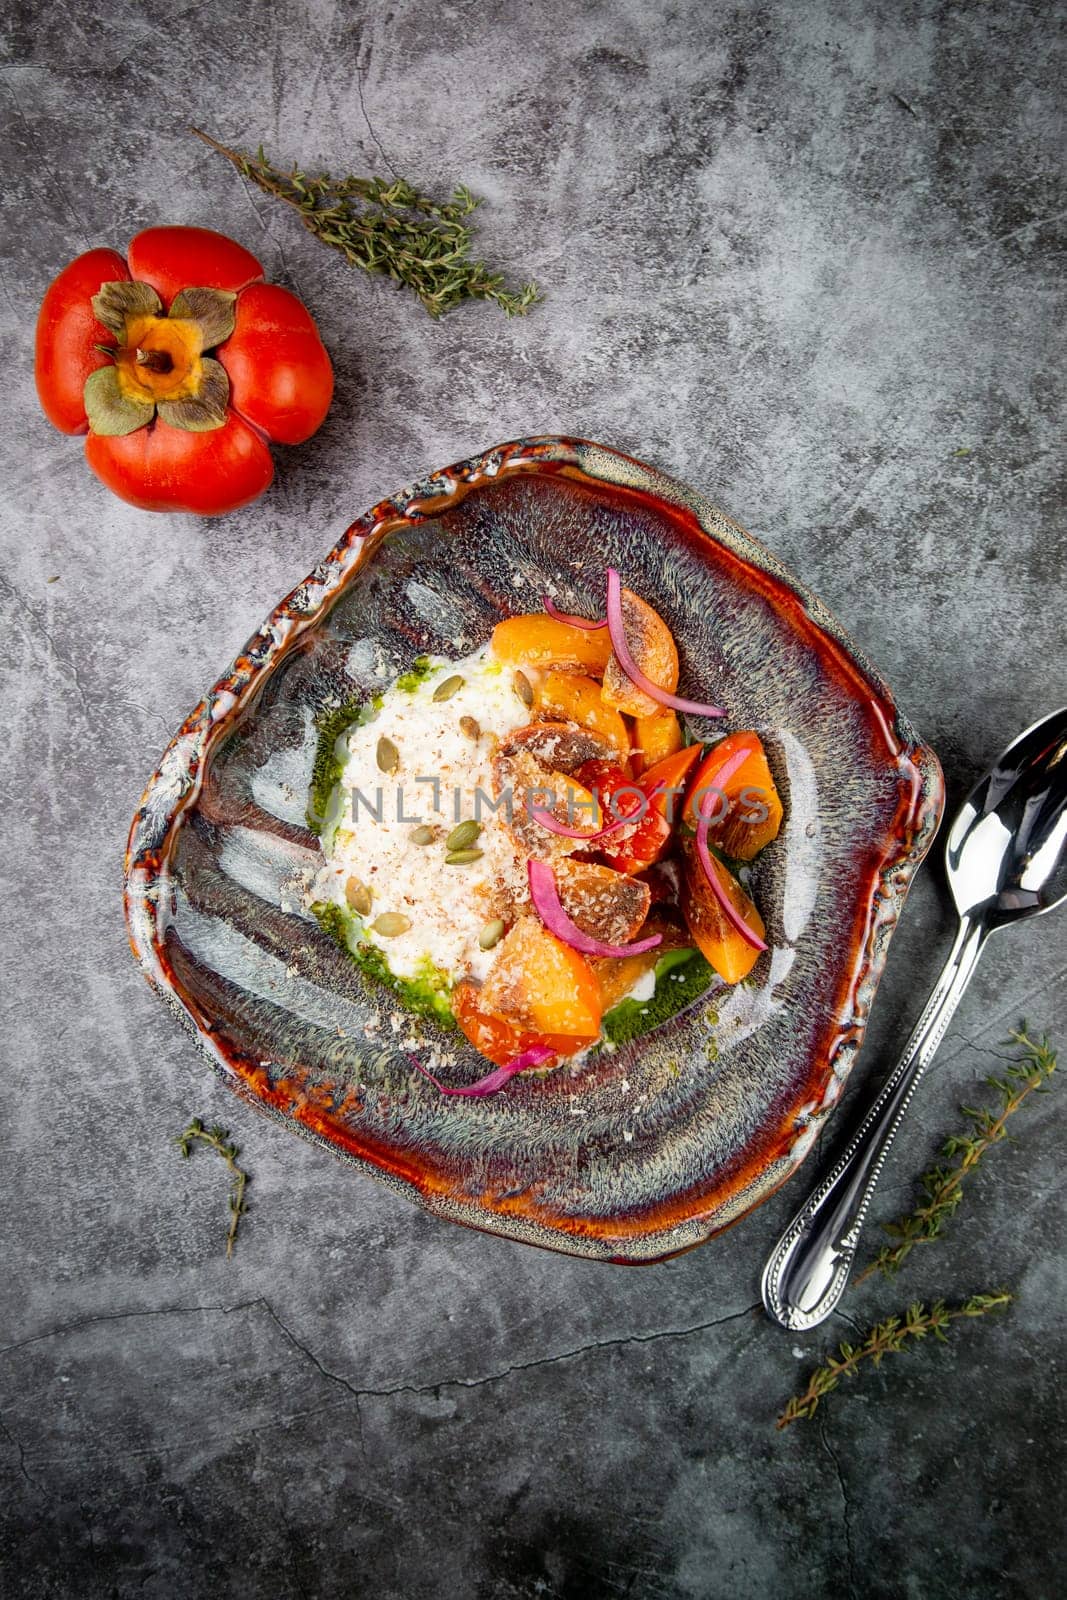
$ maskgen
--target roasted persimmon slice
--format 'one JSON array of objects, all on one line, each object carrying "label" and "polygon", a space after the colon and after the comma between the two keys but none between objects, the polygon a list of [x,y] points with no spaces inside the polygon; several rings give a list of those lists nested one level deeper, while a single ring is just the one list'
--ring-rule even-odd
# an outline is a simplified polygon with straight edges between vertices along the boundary
[{"label": "roasted persimmon slice", "polygon": [[643,976],[654,970],[661,958],[670,951],[691,947],[692,941],[687,930],[683,930],[674,918],[665,915],[653,909],[642,928],[642,936],[657,933],[662,937],[660,945],[639,955],[616,958],[590,958],[590,963],[600,983],[603,1009],[605,1014],[629,994]]},{"label": "roasted persimmon slice", "polygon": [[652,805],[673,824],[682,818],[683,811],[682,799],[688,775],[703,754],[703,745],[695,744],[676,751],[643,772],[639,780],[639,786],[648,796]]},{"label": "roasted persimmon slice", "polygon": [[498,946],[494,960],[480,992],[480,1007],[517,1028],[591,1041],[599,1034],[602,1011],[599,983],[586,958],[554,936],[533,916],[523,916],[515,923]]},{"label": "roasted persimmon slice", "polygon": [[666,758],[681,750],[684,743],[684,736],[678,716],[672,709],[662,709],[649,716],[637,716],[633,722],[631,758],[634,772],[639,775]]},{"label": "roasted persimmon slice", "polygon": [[[734,984],[747,976],[761,952],[749,943],[727,918],[705,874],[693,840],[687,839],[682,843],[683,866],[681,889],[681,907],[694,941],[708,962],[727,983]],[[758,910],[739,882],[722,863],[712,857],[712,864],[722,888],[745,923],[763,940],[766,927]]]},{"label": "roasted persimmon slice", "polygon": [[514,667],[562,667],[590,673],[597,677],[602,675],[611,656],[611,644],[606,628],[593,631],[584,630],[562,622],[546,614],[527,614],[504,619],[494,628],[491,640],[492,651],[501,662]]},{"label": "roasted persimmon slice", "polygon": [[634,939],[645,922],[651,903],[651,891],[648,885],[609,867],[587,862],[567,860],[558,863],[554,869],[560,900],[566,913],[579,929],[609,944],[622,945]]},{"label": "roasted persimmon slice", "polygon": [[666,853],[672,839],[672,827],[655,803],[649,803],[643,784],[632,781],[618,765],[603,761],[588,761],[578,768],[576,778],[596,795],[606,824],[631,816],[635,818],[634,825],[598,841],[596,847],[611,867],[628,874],[640,873]]},{"label": "roasted persimmon slice", "polygon": [[583,848],[583,839],[567,837],[544,827],[534,814],[537,809],[549,813],[561,824],[592,836],[601,825],[601,810],[594,794],[572,775],[542,767],[528,751],[521,749],[512,755],[497,751],[492,761],[493,799],[503,826],[517,847],[528,856],[553,859]]},{"label": "roasted persimmon slice", "polygon": [[630,752],[629,732],[620,714],[603,701],[600,684],[594,679],[580,674],[552,669],[535,676],[531,683],[534,714],[550,720],[574,723],[606,740],[621,757],[626,758]]},{"label": "roasted persimmon slice", "polygon": [[653,971],[662,952],[658,948],[638,955],[619,958],[595,958],[591,962],[600,984],[602,1008],[605,1014],[629,994],[646,973]]},{"label": "roasted persimmon slice", "polygon": [[[679,675],[679,658],[671,632],[657,612],[629,589],[623,588],[621,593],[622,611],[627,644],[636,665],[653,683],[669,692],[676,691]],[[658,702],[634,685],[611,653],[603,672],[603,698],[607,705],[636,717],[652,717],[664,709]]]},{"label": "roasted persimmon slice", "polygon": [[709,752],[694,775],[686,799],[685,820],[695,827],[699,807],[709,819],[708,841],[731,859],[750,860],[778,835],[784,812],[759,735],[752,731],[736,731],[725,738]]},{"label": "roasted persimmon slice", "polygon": [[498,748],[500,754],[506,756],[525,751],[545,769],[570,774],[585,762],[596,760],[619,763],[619,754],[612,742],[600,732],[563,721],[544,721],[528,724],[513,730],[502,739]]},{"label": "roasted persimmon slice", "polygon": [[460,1030],[476,1050],[495,1065],[503,1066],[522,1053],[537,1046],[549,1048],[558,1056],[572,1055],[588,1045],[591,1040],[562,1035],[550,1035],[517,1028],[483,1008],[480,987],[467,979],[457,985],[452,996],[453,1010]]}]

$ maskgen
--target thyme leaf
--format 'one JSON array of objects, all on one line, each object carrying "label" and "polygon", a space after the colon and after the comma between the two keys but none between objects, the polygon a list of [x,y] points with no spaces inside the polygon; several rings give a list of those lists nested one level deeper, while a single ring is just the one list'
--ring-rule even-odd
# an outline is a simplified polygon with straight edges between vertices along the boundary
[{"label": "thyme leaf", "polygon": [[902,1316],[890,1316],[870,1329],[858,1345],[842,1343],[836,1356],[832,1356],[812,1373],[803,1392],[792,1397],[777,1420],[776,1427],[780,1431],[795,1421],[813,1418],[822,1399],[837,1387],[843,1377],[853,1377],[865,1361],[877,1367],[886,1355],[904,1351],[916,1342],[930,1335],[939,1343],[947,1342],[946,1329],[956,1320],[980,1317],[1005,1308],[1014,1296],[1004,1290],[975,1294],[961,1304],[950,1307],[942,1300],[935,1301],[928,1307],[917,1301],[911,1304]]},{"label": "thyme leaf", "polygon": [[897,1242],[883,1247],[871,1263],[853,1280],[856,1286],[877,1271],[891,1279],[916,1245],[936,1241],[962,1201],[964,1181],[973,1173],[990,1149],[1006,1137],[1006,1124],[1032,1094],[1044,1088],[1056,1069],[1057,1059],[1045,1036],[1036,1041],[1023,1029],[1011,1033],[1007,1043],[1020,1046],[1021,1055],[1000,1078],[992,1076],[984,1080],[997,1096],[998,1104],[992,1108],[961,1107],[972,1126],[947,1140],[940,1151],[948,1164],[936,1165],[919,1179],[923,1199],[911,1213],[883,1226]]},{"label": "thyme leaf", "polygon": [[[885,1246],[855,1282],[859,1283],[876,1271],[891,1279],[916,1245],[934,1241],[962,1202],[964,1182],[992,1147],[1007,1137],[1006,1124],[1031,1094],[1045,1090],[1056,1068],[1057,1058],[1046,1037],[1033,1039],[1023,1026],[1005,1042],[1019,1047],[1020,1055],[1010,1063],[1002,1077],[991,1076],[985,1080],[998,1099],[994,1107],[962,1107],[971,1128],[946,1140],[941,1152],[947,1164],[934,1167],[919,1180],[924,1198],[911,1214],[885,1226],[897,1243]],[[974,1295],[952,1308],[940,1299],[927,1306],[914,1301],[903,1315],[890,1316],[870,1329],[858,1345],[841,1343],[837,1353],[813,1371],[804,1390],[790,1399],[775,1425],[780,1430],[796,1421],[813,1417],[821,1400],[836,1388],[842,1377],[853,1377],[866,1360],[877,1367],[885,1355],[902,1352],[927,1335],[945,1343],[947,1326],[958,1319],[979,1317],[1007,1306],[1014,1297],[1004,1289]]]},{"label": "thyme leaf", "polygon": [[297,210],[305,227],[323,243],[338,250],[352,266],[389,277],[395,284],[411,289],[434,320],[470,298],[495,302],[508,316],[525,314],[542,296],[533,281],[516,290],[506,288],[502,275],[492,273],[470,254],[474,236],[468,220],[481,201],[464,186],[458,186],[448,202],[436,202],[399,177],[391,181],[373,177],[309,175],[294,164],[288,171],[270,164],[261,145],[255,155],[228,147],[196,127],[190,130],[206,144],[227,158],[248,181]]},{"label": "thyme leaf", "polygon": [[226,1256],[231,1257],[241,1216],[248,1210],[243,1194],[251,1178],[237,1165],[238,1147],[230,1141],[228,1131],[217,1124],[206,1130],[200,1119],[193,1118],[183,1133],[174,1140],[187,1160],[198,1142],[215,1151],[223,1158],[233,1175],[229,1200],[230,1219],[226,1245]]}]

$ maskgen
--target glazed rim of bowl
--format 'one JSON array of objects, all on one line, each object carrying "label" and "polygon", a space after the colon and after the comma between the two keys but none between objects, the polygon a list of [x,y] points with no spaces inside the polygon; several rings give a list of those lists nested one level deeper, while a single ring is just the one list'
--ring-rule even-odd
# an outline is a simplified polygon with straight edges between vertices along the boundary
[{"label": "glazed rim of bowl", "polygon": [[[945,798],[939,761],[897,710],[887,686],[818,597],[801,585],[762,544],[696,492],[632,457],[587,440],[549,436],[516,440],[436,472],[377,504],[352,524],[337,545],[273,611],[233,663],[178,729],[149,781],[130,829],[125,866],[125,909],[132,950],[151,986],[175,1008],[228,1086],[254,1105],[356,1165],[440,1217],[551,1248],[626,1264],[662,1260],[705,1241],[763,1202],[792,1175],[812,1147],[823,1117],[837,1100],[860,1045],[892,933],[912,878],[937,832]],[[902,771],[899,803],[884,855],[869,881],[862,937],[847,967],[848,985],[829,1054],[811,1065],[809,1077],[774,1131],[760,1142],[774,1156],[740,1163],[696,1205],[682,1206],[646,1227],[625,1226],[625,1250],[581,1234],[571,1238],[542,1223],[480,1213],[457,1203],[432,1182],[423,1187],[405,1175],[389,1172],[338,1137],[310,1107],[303,1116],[279,1109],[258,1085],[257,1066],[214,1034],[210,1018],[177,977],[164,947],[170,863],[182,817],[198,800],[213,750],[256,699],[267,676],[333,606],[357,570],[370,561],[385,535],[442,516],[473,490],[512,476],[532,473],[561,475],[595,489],[630,490],[650,499],[708,542],[730,548],[752,572],[792,598],[828,642],[884,733],[887,753]],[[798,1122],[800,1104],[810,1109]]]}]

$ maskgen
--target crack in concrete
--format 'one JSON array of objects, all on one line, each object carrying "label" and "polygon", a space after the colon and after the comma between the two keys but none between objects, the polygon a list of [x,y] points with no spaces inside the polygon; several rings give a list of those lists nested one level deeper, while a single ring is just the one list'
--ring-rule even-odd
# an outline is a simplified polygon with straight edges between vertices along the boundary
[{"label": "crack in concrete", "polygon": [[1033,218],[1008,232],[989,239],[984,243],[967,252],[967,259],[973,259],[1000,244],[1017,237],[1031,229],[1038,229],[1060,221],[1067,217],[1067,209],[1048,216]]},{"label": "crack in concrete", "polygon": [[[1037,985],[992,1016],[980,1030],[977,1036],[979,1040],[987,1038],[993,1030],[1002,1026],[1010,1013],[1014,1012],[1017,1017],[1024,1016],[1024,1009],[1032,999],[1048,991],[1052,991],[1067,974],[1067,967],[1063,967],[1039,981]],[[954,1024],[947,1037],[955,1037],[961,1041],[957,1047],[944,1053],[944,1043],[935,1058],[940,1069],[957,1059],[967,1048],[975,1048],[974,1042],[962,1034],[958,1024]],[[982,1045],[983,1051],[989,1047]]]},{"label": "crack in concrete", "polygon": [[111,697],[111,704],[126,706],[142,714],[145,719],[152,719],[157,721],[168,739],[172,736],[172,729],[160,712],[145,706],[133,700],[117,697]]},{"label": "crack in concrete", "polygon": [[29,1485],[38,1493],[48,1498],[47,1494],[43,1486],[28,1471],[25,1460],[25,1448],[21,1441],[0,1417],[0,1429],[16,1449],[18,1453],[19,1463],[19,1471]]},{"label": "crack in concrete", "polygon": [[345,1388],[354,1397],[360,1452],[363,1459],[367,1460],[360,1402],[361,1394],[343,1375],[334,1372],[326,1367],[308,1346],[299,1340],[266,1299],[262,1297],[258,1303],[290,1344],[297,1350],[328,1380]]},{"label": "crack in concrete", "polygon": [[819,1436],[822,1444],[834,1467],[842,1503],[843,1522],[847,1555],[848,1587],[850,1595],[856,1595],[856,1575],[855,1554],[852,1524],[852,1508],[847,1486],[838,1455],[830,1444],[826,1430],[825,1414],[821,1409],[817,1416]]},{"label": "crack in concrete", "polygon": [[[446,1377],[420,1384],[403,1383],[382,1387],[360,1387],[327,1366],[291,1329],[264,1296],[230,1305],[208,1305],[149,1308],[92,1316],[41,1333],[0,1349],[0,1357],[50,1339],[108,1322],[153,1317],[204,1315],[231,1315],[244,1311],[263,1310],[292,1348],[301,1354],[326,1380],[344,1390],[355,1403],[361,1455],[367,1460],[360,1401],[370,1399],[388,1399],[405,1393],[414,1396],[439,1393],[443,1389],[456,1387],[471,1390],[497,1383],[517,1373],[572,1360],[598,1350],[652,1343],[667,1339],[683,1339],[753,1315],[763,1309],[759,1302],[698,1324],[587,1342],[581,1345],[472,1378]],[[277,1418],[240,1436],[243,1440],[258,1433],[343,1407],[344,1400],[336,1406],[312,1407],[304,1411]],[[22,1444],[0,1419],[0,1426],[19,1451],[21,1472],[35,1489],[45,1495],[43,1487],[33,1479],[26,1468]],[[129,1453],[134,1456],[160,1456],[173,1447],[162,1444]],[[206,1442],[198,1435],[198,1444]]]},{"label": "crack in concrete", "polygon": [[291,287],[295,287],[295,281],[290,271],[283,246],[267,217],[273,218],[274,212],[268,207],[265,211],[261,210],[248,183],[242,179],[240,185],[241,192],[264,237],[276,250],[281,266],[283,275]]},{"label": "crack in concrete", "polygon": [[86,1530],[89,1544],[89,1552],[91,1559],[95,1559],[97,1550],[93,1525],[88,1506],[83,1505],[79,1506],[79,1514]]},{"label": "crack in concrete", "polygon": [[891,95],[892,99],[914,118],[921,121],[919,115],[907,99],[895,91],[891,91]]},{"label": "crack in concrete", "polygon": [[[1005,1054],[1003,1050],[984,1044],[972,1039],[961,1031],[959,1035],[978,1054],[991,1056],[995,1059],[1011,1065],[1018,1065],[1022,1058],[1020,1054],[1011,1055]],[[979,1087],[986,1082],[984,1078],[977,1086]]]},{"label": "crack in concrete", "polygon": [[45,1341],[105,1323],[151,1317],[206,1315],[232,1315],[240,1312],[262,1309],[293,1348],[308,1360],[325,1379],[345,1389],[358,1403],[361,1399],[389,1398],[401,1394],[424,1395],[452,1387],[473,1389],[499,1382],[516,1373],[576,1359],[593,1351],[684,1338],[748,1317],[762,1309],[759,1302],[707,1321],[675,1329],[664,1329],[597,1340],[525,1362],[514,1363],[497,1371],[475,1377],[449,1376],[421,1384],[403,1383],[380,1387],[360,1387],[325,1365],[291,1329],[264,1296],[230,1305],[207,1305],[146,1308],[95,1315],[45,1331],[0,1348],[0,1358]]},{"label": "crack in concrete", "polygon": [[832,1315],[839,1317],[848,1325],[857,1336],[862,1336],[864,1330],[859,1322],[848,1313],[842,1310],[839,1307],[834,1309]]},{"label": "crack in concrete", "polygon": [[442,1389],[452,1387],[474,1389],[501,1381],[516,1373],[575,1359],[593,1351],[655,1342],[664,1339],[685,1338],[751,1315],[763,1308],[759,1302],[721,1317],[680,1329],[665,1329],[646,1334],[635,1334],[604,1340],[594,1340],[572,1349],[514,1364],[495,1372],[473,1378],[449,1377],[418,1385],[407,1383],[381,1388],[358,1388],[343,1376],[325,1367],[307,1346],[298,1339],[265,1299],[259,1302],[293,1346],[309,1359],[324,1377],[344,1387],[358,1401],[362,1398],[387,1398],[400,1394],[422,1395],[436,1393]]},{"label": "crack in concrete", "polygon": [[[0,592],[4,593],[15,606],[14,619],[20,631],[30,646],[48,666],[54,667],[60,676],[72,685],[77,694],[83,714],[89,716],[89,703],[76,664],[60,650],[51,632],[41,620],[34,609],[8,580],[0,578]],[[42,649],[40,642],[26,623],[27,617],[45,642],[46,648]]]},{"label": "crack in concrete", "polygon": [[372,139],[387,166],[395,178],[396,170],[385,150],[371,122],[366,106],[364,92],[364,83],[366,74],[369,70],[371,52],[368,46],[366,59],[361,65],[357,66],[355,81],[359,103],[363,118]]},{"label": "crack in concrete", "polygon": [[[41,169],[50,181],[53,189],[80,232],[87,249],[91,247],[91,241],[85,225],[53,167],[41,159]],[[23,111],[12,84],[5,78],[5,86],[19,122],[25,130],[31,148],[35,150],[39,161],[42,141],[38,130],[32,125]]]},{"label": "crack in concrete", "polygon": [[135,1309],[92,1315],[28,1337],[0,1348],[0,1359],[32,1345],[95,1325],[108,1322],[137,1319],[143,1317],[163,1317],[175,1315],[216,1314],[227,1315],[250,1309],[264,1303],[261,1296],[251,1300],[231,1305],[182,1306]]}]

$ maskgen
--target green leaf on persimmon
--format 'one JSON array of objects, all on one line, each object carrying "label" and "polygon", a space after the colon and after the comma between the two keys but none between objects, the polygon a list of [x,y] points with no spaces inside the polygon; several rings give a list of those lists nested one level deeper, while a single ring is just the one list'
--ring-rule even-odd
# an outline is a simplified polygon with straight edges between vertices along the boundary
[{"label": "green leaf on persimmon", "polygon": [[202,360],[202,378],[199,396],[179,400],[158,402],[158,411],[161,419],[174,427],[193,432],[208,431],[221,427],[226,422],[229,393],[229,380],[221,364],[209,357]]},{"label": "green leaf on persimmon", "polygon": [[113,334],[121,338],[125,336],[127,318],[131,316],[159,316],[163,311],[162,303],[156,291],[148,284],[136,281],[120,280],[104,282],[92,299],[92,308],[97,320]]},{"label": "green leaf on persimmon", "polygon": [[94,433],[104,436],[124,436],[151,422],[156,407],[150,402],[142,403],[127,397],[120,389],[117,369],[113,365],[100,368],[89,374],[84,387],[84,401],[89,424]]},{"label": "green leaf on persimmon", "polygon": [[201,351],[213,348],[229,337],[234,330],[236,293],[210,288],[192,287],[181,290],[173,300],[170,311],[171,318],[192,320],[199,325],[202,339]]}]

